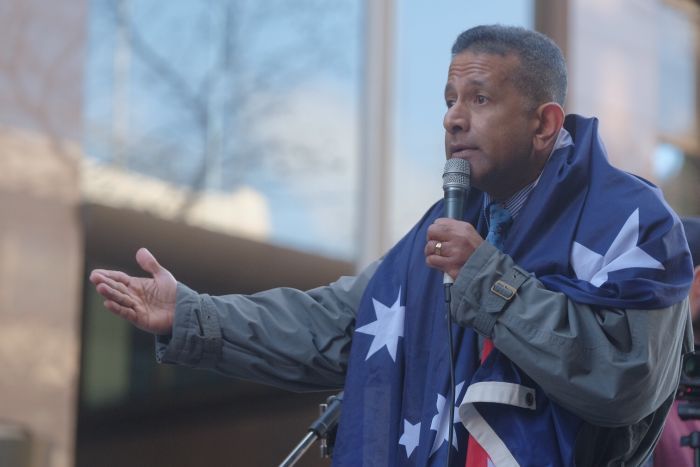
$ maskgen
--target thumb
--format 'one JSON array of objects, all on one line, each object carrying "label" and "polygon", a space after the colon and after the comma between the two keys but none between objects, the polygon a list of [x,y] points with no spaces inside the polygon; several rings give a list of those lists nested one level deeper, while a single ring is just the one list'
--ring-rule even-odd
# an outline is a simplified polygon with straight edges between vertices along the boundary
[{"label": "thumb", "polygon": [[162,266],[158,262],[154,256],[145,248],[140,248],[136,254],[136,260],[140,267],[145,271],[155,276],[157,274],[163,270]]}]

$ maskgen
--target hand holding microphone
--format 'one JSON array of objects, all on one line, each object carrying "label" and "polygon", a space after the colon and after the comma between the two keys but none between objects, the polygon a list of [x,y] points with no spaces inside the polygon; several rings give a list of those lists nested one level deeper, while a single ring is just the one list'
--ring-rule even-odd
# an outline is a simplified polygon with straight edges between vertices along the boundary
[{"label": "hand holding microphone", "polygon": [[461,221],[464,214],[464,206],[470,187],[470,170],[469,163],[462,159],[453,158],[446,161],[443,177],[443,182],[445,217],[437,219],[428,229],[426,246],[424,251],[427,265],[445,272],[443,283],[448,284],[453,283],[462,267],[484,240],[470,223]]}]

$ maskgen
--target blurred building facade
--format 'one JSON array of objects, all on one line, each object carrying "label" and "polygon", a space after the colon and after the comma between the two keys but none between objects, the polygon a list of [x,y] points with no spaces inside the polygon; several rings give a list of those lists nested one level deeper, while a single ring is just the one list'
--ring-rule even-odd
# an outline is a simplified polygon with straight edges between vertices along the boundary
[{"label": "blurred building facade", "polygon": [[[0,381],[0,423],[20,429],[31,438],[32,451],[18,451],[12,462],[33,462],[37,465],[68,466],[73,462],[77,410],[83,277],[83,236],[79,213],[80,195],[83,60],[85,47],[85,22],[87,5],[79,0],[66,8],[66,2],[48,3],[34,0],[0,3],[0,36],[7,46],[0,55],[0,122],[0,281],[0,366],[2,370]],[[26,438],[17,438],[17,443],[27,443]]]},{"label": "blurred building facade", "polygon": [[[440,194],[442,87],[452,39],[473,24],[503,22],[534,27],[554,37],[566,54],[571,75],[567,111],[598,117],[612,163],[661,185],[674,208],[684,215],[700,214],[700,137],[698,125],[698,5],[690,0],[619,0],[516,1],[477,8],[454,1],[432,2],[429,10],[412,2],[388,2],[379,10],[341,2],[341,8],[309,0],[285,11],[287,2],[258,2],[280,13],[272,23],[243,2],[218,2],[214,13],[186,1],[170,8],[158,2],[90,0],[5,0],[0,7],[0,109],[0,439],[0,451],[13,443],[31,448],[11,451],[27,465],[56,467],[103,465],[264,465],[278,463],[303,434],[324,394],[296,395],[191,370],[154,364],[152,337],[136,331],[104,311],[85,278],[92,267],[114,267],[137,273],[132,256],[138,247],[147,245],[180,280],[207,294],[246,293],[282,285],[307,289],[352,272],[363,252],[357,242],[365,228],[383,232],[382,247],[392,244]],[[367,143],[371,129],[361,124],[369,96],[388,92],[378,127],[387,133],[374,147]],[[362,178],[363,152],[383,152],[383,177],[374,181]],[[387,209],[375,220],[366,219],[359,201],[363,192],[379,192]],[[299,63],[284,63],[284,84],[268,76],[281,65],[290,42],[299,48]],[[366,50],[379,48],[391,59],[366,60]],[[240,51],[236,45],[252,39],[257,24],[258,44]],[[163,45],[181,36],[193,49]],[[316,51],[319,38],[333,47]],[[416,40],[415,30],[436,38]],[[318,465],[312,453],[304,465]],[[386,69],[372,75],[378,63]],[[183,23],[193,16],[201,23]]]}]

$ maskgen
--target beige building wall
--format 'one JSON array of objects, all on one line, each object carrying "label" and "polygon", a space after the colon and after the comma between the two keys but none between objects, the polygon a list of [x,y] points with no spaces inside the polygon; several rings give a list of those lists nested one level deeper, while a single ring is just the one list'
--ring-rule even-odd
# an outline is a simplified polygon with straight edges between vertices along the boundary
[{"label": "beige building wall", "polygon": [[78,173],[79,149],[75,142],[80,141],[84,36],[86,7],[82,0],[6,0],[0,3],[0,102],[0,370],[0,427],[11,425],[26,429],[32,440],[34,466],[67,467],[73,465],[73,454],[79,364],[80,302],[82,282],[82,244],[79,211]]},{"label": "beige building wall", "polygon": [[[58,164],[49,141],[34,135],[30,138],[19,137],[10,130],[2,129],[0,134],[0,252],[0,366],[2,373],[0,380],[0,420],[29,429],[35,454],[41,462],[33,464],[59,467],[72,465],[79,363],[79,330],[82,265],[82,245],[80,225],[78,221],[76,192],[75,167],[67,162]],[[44,169],[32,171],[35,163]]]}]

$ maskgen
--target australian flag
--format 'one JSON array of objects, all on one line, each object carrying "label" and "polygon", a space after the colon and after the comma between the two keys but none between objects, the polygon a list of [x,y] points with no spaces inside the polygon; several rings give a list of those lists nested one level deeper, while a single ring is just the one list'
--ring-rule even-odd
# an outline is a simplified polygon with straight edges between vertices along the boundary
[{"label": "australian flag", "polygon": [[[564,293],[575,302],[607,307],[645,309],[662,308],[684,300],[690,284],[692,268],[685,238],[677,216],[669,209],[657,188],[645,181],[610,166],[598,136],[596,120],[569,115],[564,125],[575,143],[554,152],[505,240],[504,250],[520,266],[533,274],[548,289]],[[464,466],[468,434],[455,407],[453,420],[449,416],[449,364],[442,273],[426,267],[423,252],[428,226],[443,215],[442,201],[431,208],[411,231],[389,252],[367,287],[358,312],[334,461],[335,465],[393,466],[397,465],[444,466],[450,449],[453,466]],[[496,420],[492,428],[515,465],[573,465],[573,445],[580,421],[575,415],[549,401],[538,387],[497,351],[490,375],[533,387],[538,409],[522,414],[524,430],[500,430]],[[461,401],[470,386],[482,378],[477,336],[471,328],[452,327],[455,351],[455,400]],[[470,191],[464,218],[484,235],[483,194],[477,190]],[[517,410],[499,407],[504,418],[519,417]],[[537,450],[538,460],[530,458]],[[452,431],[452,445],[447,444]]]}]

